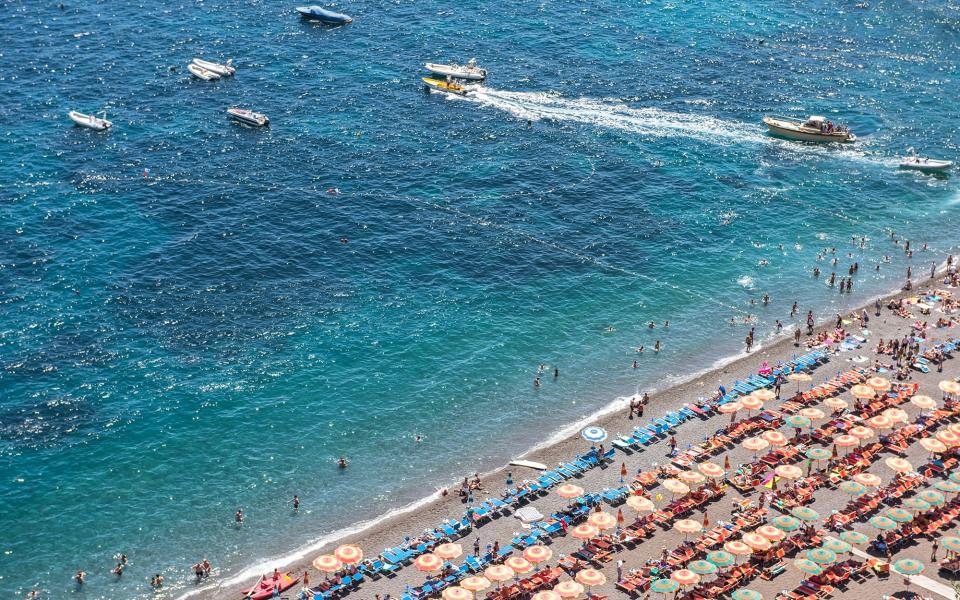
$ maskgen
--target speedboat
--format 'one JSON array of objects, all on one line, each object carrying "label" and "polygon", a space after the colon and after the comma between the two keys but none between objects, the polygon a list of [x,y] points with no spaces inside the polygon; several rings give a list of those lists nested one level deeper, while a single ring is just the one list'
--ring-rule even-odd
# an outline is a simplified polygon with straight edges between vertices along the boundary
[{"label": "speedboat", "polygon": [[220,79],[220,75],[197,64],[192,63],[188,65],[188,71],[196,77],[206,81],[211,81]]},{"label": "speedboat", "polygon": [[476,66],[476,59],[471,59],[466,65],[450,64],[425,63],[425,68],[429,71],[440,76],[449,77],[466,80],[480,81],[485,79],[487,75],[487,71]]},{"label": "speedboat", "polygon": [[225,64],[216,63],[203,60],[198,58],[194,58],[192,63],[201,68],[221,76],[231,76],[237,71],[231,64],[233,59],[229,59]]},{"label": "speedboat", "polygon": [[856,136],[850,132],[846,126],[835,126],[823,116],[811,116],[805,121],[800,121],[776,117],[763,117],[762,122],[767,125],[771,134],[790,139],[815,142],[856,142]]},{"label": "speedboat", "polygon": [[466,96],[470,90],[466,87],[453,82],[449,82],[433,78],[423,77],[422,79],[428,88],[443,92],[462,96]]},{"label": "speedboat", "polygon": [[947,160],[941,160],[926,158],[912,155],[902,158],[899,164],[899,168],[914,170],[925,172],[942,172],[951,168],[954,162]]},{"label": "speedboat", "polygon": [[69,111],[68,115],[71,120],[78,125],[98,131],[104,131],[112,127],[112,122],[104,118],[99,118],[93,115],[89,115],[74,111]]},{"label": "speedboat", "polygon": [[303,17],[313,19],[332,24],[346,24],[351,23],[353,19],[348,15],[328,10],[316,5],[306,6],[296,7],[296,9]]},{"label": "speedboat", "polygon": [[299,577],[291,577],[290,572],[278,575],[280,577],[267,576],[261,577],[255,586],[242,591],[243,599],[258,600],[266,600],[274,596],[274,591],[277,587],[281,593],[291,588],[299,581]]},{"label": "speedboat", "polygon": [[232,118],[247,125],[259,127],[269,125],[269,118],[265,115],[244,109],[236,108],[230,108],[226,111]]}]

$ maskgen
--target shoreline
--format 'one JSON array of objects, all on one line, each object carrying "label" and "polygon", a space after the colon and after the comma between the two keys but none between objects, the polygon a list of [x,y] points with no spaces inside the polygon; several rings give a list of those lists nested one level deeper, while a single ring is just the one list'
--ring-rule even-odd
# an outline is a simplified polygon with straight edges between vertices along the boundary
[{"label": "shoreline", "polygon": [[[626,419],[625,413],[631,396],[618,396],[587,416],[562,426],[514,457],[553,465],[583,451],[586,443],[579,437],[579,431],[588,424],[595,424],[605,428],[612,438],[629,431],[633,426],[659,417],[683,404],[714,392],[719,384],[727,385],[755,371],[764,359],[773,365],[805,350],[808,336],[803,335],[799,346],[794,346],[791,327],[784,327],[784,333],[761,340],[749,353],[745,351],[719,358],[701,370],[667,379],[662,389],[650,388],[651,401],[645,408],[644,416],[635,423]],[[279,568],[298,574],[310,569],[310,563],[315,556],[340,544],[348,543],[360,546],[367,556],[374,556],[383,549],[399,543],[406,535],[435,526],[446,518],[461,517],[466,505],[453,491],[457,485],[456,481],[445,484],[452,493],[445,498],[437,491],[373,518],[356,522],[331,532],[280,557],[262,559],[217,582],[181,591],[175,597],[179,600],[196,597],[223,599],[240,597],[240,585],[252,582],[263,573]],[[536,471],[502,464],[479,474],[484,488],[476,500],[498,495],[504,487],[508,469],[517,483]],[[909,291],[899,290],[869,297],[866,302],[845,309],[843,315],[871,308],[879,298],[885,306],[889,301],[915,295],[930,279],[924,279]],[[839,370],[837,359],[833,359],[813,374],[815,380],[828,369]],[[829,318],[814,327],[814,335],[833,329]],[[946,269],[945,260],[937,271],[939,277]],[[484,535],[482,526],[470,535]],[[617,462],[622,458],[624,452],[618,451]],[[870,309],[871,321],[877,318]],[[872,336],[867,345],[876,343]],[[647,452],[632,452],[632,456]]]}]

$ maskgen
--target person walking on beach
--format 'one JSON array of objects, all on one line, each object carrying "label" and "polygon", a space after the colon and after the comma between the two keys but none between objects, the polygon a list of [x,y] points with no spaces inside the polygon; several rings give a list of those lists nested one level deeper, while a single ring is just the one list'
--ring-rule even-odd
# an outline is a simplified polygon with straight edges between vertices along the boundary
[{"label": "person walking on beach", "polygon": [[677,446],[677,442],[675,436],[671,436],[671,437],[668,443],[670,450],[668,455],[672,455],[675,453]]},{"label": "person walking on beach", "polygon": [[800,344],[801,332],[798,324],[794,331],[794,338],[795,346],[799,346]]},{"label": "person walking on beach", "polygon": [[480,550],[481,546],[480,539],[478,536],[474,541],[473,546],[474,556],[479,556],[480,554]]},{"label": "person walking on beach", "polygon": [[930,560],[933,564],[937,562],[937,554],[939,546],[937,538],[934,538]]}]

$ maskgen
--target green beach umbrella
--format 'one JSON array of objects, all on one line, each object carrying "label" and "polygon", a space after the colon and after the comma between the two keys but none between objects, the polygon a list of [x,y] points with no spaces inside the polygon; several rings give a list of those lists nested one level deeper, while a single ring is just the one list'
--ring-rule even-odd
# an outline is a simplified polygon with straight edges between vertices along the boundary
[{"label": "green beach umbrella", "polygon": [[930,504],[926,501],[918,497],[914,497],[903,501],[903,505],[912,510],[920,511],[924,511],[930,509]]},{"label": "green beach umbrella", "polygon": [[792,427],[797,428],[801,428],[808,427],[811,423],[810,419],[804,416],[800,415],[792,415],[785,420],[786,424]]},{"label": "green beach umbrella", "polygon": [[805,453],[806,457],[813,460],[827,460],[831,458],[831,451],[821,448],[809,448]]},{"label": "green beach umbrella", "polygon": [[791,516],[785,515],[779,515],[770,521],[771,524],[781,530],[787,532],[797,530],[801,525],[799,520]]},{"label": "green beach umbrella", "polygon": [[955,471],[949,476],[949,480],[953,481],[957,483],[960,483],[960,471]]},{"label": "green beach umbrella", "polygon": [[863,495],[866,491],[866,487],[862,484],[855,481],[844,481],[839,486],[840,490],[844,493],[855,497]]},{"label": "green beach umbrella", "polygon": [[696,560],[689,563],[686,567],[691,571],[699,575],[712,575],[718,571],[717,565],[707,560]]},{"label": "green beach umbrella", "polygon": [[925,570],[925,566],[922,562],[912,559],[902,559],[897,561],[892,565],[892,569],[903,575],[919,575]]},{"label": "green beach umbrella", "polygon": [[823,572],[823,568],[818,564],[806,559],[795,559],[794,564],[800,571],[809,575],[818,575]]},{"label": "green beach umbrella", "polygon": [[762,600],[762,595],[758,592],[753,590],[745,589],[735,591],[731,595],[732,600]]},{"label": "green beach umbrella", "polygon": [[679,583],[672,579],[656,579],[651,584],[649,589],[653,592],[667,594],[676,592],[679,587]]},{"label": "green beach umbrella", "polygon": [[808,550],[806,553],[806,558],[813,562],[821,565],[834,563],[837,559],[836,553],[828,549],[822,547]]},{"label": "green beach umbrella", "polygon": [[841,553],[850,552],[852,548],[851,544],[845,541],[832,537],[827,537],[823,543],[823,547],[836,553]]},{"label": "green beach umbrella", "polygon": [[952,536],[945,536],[940,539],[940,543],[943,547],[952,552],[960,552],[960,538]]},{"label": "green beach umbrella", "polygon": [[868,521],[870,525],[882,531],[897,529],[897,523],[885,516],[875,516]]},{"label": "green beach umbrella", "polygon": [[920,492],[915,496],[927,502],[932,506],[939,506],[945,503],[945,498],[943,494],[934,490],[924,490]]},{"label": "green beach umbrella", "polygon": [[912,521],[914,517],[909,511],[901,508],[891,508],[886,511],[886,516],[890,519],[898,523],[904,523]]},{"label": "green beach umbrella", "polygon": [[840,539],[847,542],[851,544],[863,544],[868,542],[869,538],[865,534],[855,531],[844,531],[839,534]]},{"label": "green beach umbrella", "polygon": [[724,567],[729,566],[735,563],[735,557],[731,553],[721,550],[709,552],[706,556],[706,560],[719,567]]},{"label": "green beach umbrella", "polygon": [[808,507],[804,507],[796,507],[791,510],[791,514],[796,518],[802,521],[814,521],[819,519],[820,517],[819,513],[815,510]]},{"label": "green beach umbrella", "polygon": [[956,493],[960,492],[960,483],[955,483],[957,482],[946,480],[948,481],[939,481],[934,484],[935,488],[943,492],[950,493]]}]

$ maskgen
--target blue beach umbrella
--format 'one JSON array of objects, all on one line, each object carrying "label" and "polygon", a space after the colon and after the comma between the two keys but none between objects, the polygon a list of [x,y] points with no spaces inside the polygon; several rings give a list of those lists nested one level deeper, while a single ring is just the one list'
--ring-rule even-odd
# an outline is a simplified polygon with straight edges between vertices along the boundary
[{"label": "blue beach umbrella", "polygon": [[590,426],[583,429],[581,434],[584,439],[592,443],[598,443],[604,441],[608,436],[606,430],[601,427],[595,426]]}]

